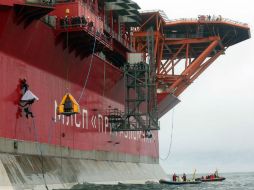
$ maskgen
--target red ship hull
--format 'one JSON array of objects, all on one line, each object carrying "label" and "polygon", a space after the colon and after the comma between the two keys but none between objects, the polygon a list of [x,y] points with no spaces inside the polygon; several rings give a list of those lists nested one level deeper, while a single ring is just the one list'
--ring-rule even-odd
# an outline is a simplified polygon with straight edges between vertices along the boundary
[{"label": "red ship hull", "polygon": [[[91,56],[81,59],[63,49],[63,45],[57,42],[54,34],[51,28],[41,21],[33,21],[33,23],[26,27],[22,24],[15,23],[15,14],[13,9],[8,8],[0,12],[0,22],[1,26],[0,33],[0,65],[1,77],[0,84],[1,88],[0,97],[1,102],[0,111],[1,113],[0,118],[1,124],[0,133],[0,137],[28,141],[37,141],[35,131],[37,130],[38,142],[67,147],[73,149],[88,151],[95,150],[120,152],[135,155],[150,156],[148,157],[158,158],[158,141],[157,134],[155,131],[153,141],[142,138],[141,132],[125,132],[111,133],[107,117],[105,116],[105,112],[109,107],[123,109],[124,99],[124,84],[122,80],[123,74],[121,70],[96,56],[92,58]],[[39,101],[33,104],[32,109],[35,116],[34,121],[36,129],[33,126],[33,120],[25,117],[20,117],[18,103],[20,96],[19,79],[26,79],[31,90],[39,97]],[[73,94],[76,99],[80,98],[81,114],[76,117],[64,117],[56,115],[56,105],[60,102],[62,97],[67,91],[67,86],[69,91]],[[85,87],[83,96],[80,97],[86,78],[88,83]],[[66,78],[67,66],[68,68],[68,79]],[[90,65],[91,63],[91,70],[88,75]]]},{"label": "red ship hull", "polygon": [[[132,0],[122,4],[117,1],[77,0],[59,0],[53,5],[55,1],[47,0],[1,0],[0,5],[0,145],[0,189],[45,189],[65,188],[77,183],[91,182],[98,183],[124,182],[128,181],[132,183],[149,181],[163,178],[165,174],[159,165],[158,119],[175,106],[179,101],[177,97],[214,61],[230,46],[250,38],[249,28],[246,24],[220,19],[168,21],[161,11],[139,13],[140,7]],[[58,105],[66,93],[71,93],[76,100],[80,107],[80,114],[69,116],[57,115]],[[21,82],[24,78],[27,82],[30,91],[40,98],[30,106],[34,117],[25,114],[25,110],[20,103],[22,97]],[[122,118],[113,124],[111,118],[119,115],[109,115],[108,110],[123,111],[128,119],[127,125]],[[175,73],[175,66],[179,63],[184,63],[183,71]],[[217,36],[210,32],[210,27],[214,27],[219,32]],[[229,35],[229,30],[238,31],[240,35]],[[151,135],[141,131],[149,131],[154,130]],[[112,128],[120,131],[112,133]],[[124,66],[124,73],[120,68]]]}]

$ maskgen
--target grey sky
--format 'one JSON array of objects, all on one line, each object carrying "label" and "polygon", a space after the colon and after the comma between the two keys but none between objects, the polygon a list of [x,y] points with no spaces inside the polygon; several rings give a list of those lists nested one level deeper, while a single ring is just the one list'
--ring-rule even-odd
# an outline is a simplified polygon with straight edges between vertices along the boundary
[{"label": "grey sky", "polygon": [[[221,172],[242,171],[254,171],[254,163],[252,159],[254,156],[254,54],[254,39],[250,39],[234,46],[229,48],[224,55],[217,59],[180,97],[182,102],[175,108],[174,115],[174,128],[172,149],[169,159],[161,162],[164,168],[167,173],[178,172],[191,172],[195,168],[200,172],[209,172],[218,168]],[[135,0],[144,10],[157,9],[163,9],[169,18],[169,19],[197,17],[199,15],[221,15],[226,18],[248,23],[252,29],[254,23],[253,0],[232,1],[228,0],[215,0],[211,1],[195,0],[190,1],[184,0],[173,1],[165,0]],[[171,112],[165,115],[160,121],[161,126],[160,137],[160,154],[162,158],[167,154],[170,141],[171,125]]]}]

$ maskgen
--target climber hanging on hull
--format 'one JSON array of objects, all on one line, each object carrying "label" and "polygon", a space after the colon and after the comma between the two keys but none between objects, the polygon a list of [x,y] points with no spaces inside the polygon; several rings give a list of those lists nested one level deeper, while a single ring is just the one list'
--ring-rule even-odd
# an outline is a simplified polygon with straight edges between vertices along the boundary
[{"label": "climber hanging on hull", "polygon": [[26,81],[26,79],[22,79],[24,80],[21,80],[21,90],[22,96],[20,100],[19,105],[22,109],[22,110],[25,114],[26,118],[30,118],[29,117],[33,118],[34,116],[31,110],[31,105],[37,100],[39,100],[40,99],[29,90],[29,86]]}]

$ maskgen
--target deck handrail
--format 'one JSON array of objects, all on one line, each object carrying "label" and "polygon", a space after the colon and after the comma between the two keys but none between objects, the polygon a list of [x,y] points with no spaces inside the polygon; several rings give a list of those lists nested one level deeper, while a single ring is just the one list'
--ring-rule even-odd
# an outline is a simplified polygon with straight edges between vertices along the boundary
[{"label": "deck handrail", "polygon": [[227,22],[233,24],[241,25],[246,26],[248,26],[248,24],[243,22],[236,21],[231,19],[221,17],[220,15],[218,16],[212,16],[210,17],[205,15],[201,15],[197,18],[183,18],[168,20],[167,23],[171,23],[180,21],[187,22],[197,21],[198,22]]}]

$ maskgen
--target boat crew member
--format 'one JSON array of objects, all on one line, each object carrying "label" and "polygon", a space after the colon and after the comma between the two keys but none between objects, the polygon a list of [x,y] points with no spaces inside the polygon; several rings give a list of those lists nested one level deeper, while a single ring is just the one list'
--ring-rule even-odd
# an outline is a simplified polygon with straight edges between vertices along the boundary
[{"label": "boat crew member", "polygon": [[173,175],[173,181],[176,181],[176,177],[177,177],[175,173]]},{"label": "boat crew member", "polygon": [[186,182],[186,174],[184,173],[182,178],[184,182],[185,180]]},{"label": "boat crew member", "polygon": [[217,168],[214,174],[215,179],[216,178],[219,177]]}]

